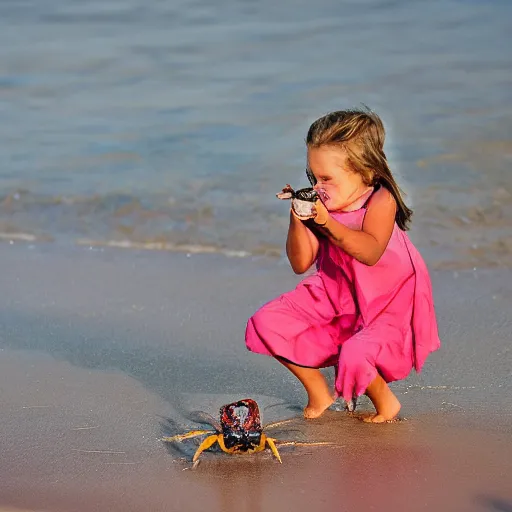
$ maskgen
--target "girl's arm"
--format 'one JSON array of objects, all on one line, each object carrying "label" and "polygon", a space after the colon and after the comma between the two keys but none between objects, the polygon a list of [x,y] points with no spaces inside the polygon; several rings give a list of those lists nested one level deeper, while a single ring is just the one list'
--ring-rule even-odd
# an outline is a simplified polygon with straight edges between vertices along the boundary
[{"label": "girl's arm", "polygon": [[362,230],[351,229],[340,223],[330,216],[324,205],[320,202],[316,202],[317,215],[314,219],[321,231],[325,233],[334,244],[342,248],[345,252],[364,264],[371,266],[376,264],[386,249],[393,230],[396,212],[396,202],[388,190],[383,187],[374,193],[367,207]]},{"label": "girl's arm", "polygon": [[299,219],[290,210],[290,221],[286,245],[286,252],[292,268],[296,274],[302,274],[308,270],[316,259],[319,247],[319,242],[315,234]]}]

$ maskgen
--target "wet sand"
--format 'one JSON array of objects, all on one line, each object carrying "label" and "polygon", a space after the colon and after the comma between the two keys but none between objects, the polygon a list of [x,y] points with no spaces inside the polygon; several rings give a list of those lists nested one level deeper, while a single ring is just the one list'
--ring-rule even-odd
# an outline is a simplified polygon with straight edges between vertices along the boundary
[{"label": "wet sand", "polygon": [[[299,416],[306,397],[294,378],[270,359],[246,352],[242,339],[246,319],[259,305],[298,282],[286,265],[258,259],[239,260],[216,256],[156,253],[0,244],[0,263],[5,270],[0,277],[0,510],[93,511],[186,510],[239,511],[306,510],[319,504],[321,510],[395,510],[512,511],[512,413],[511,350],[512,270],[504,268],[433,272],[433,280],[443,348],[429,359],[423,373],[392,385],[404,405],[399,423],[367,426],[342,412],[329,411],[321,419],[307,422]],[[158,440],[164,434],[198,427],[188,418],[189,411],[200,410],[215,414],[220,404],[248,396],[258,399],[266,422],[295,417],[294,421],[275,434],[280,439],[333,442],[337,446],[282,448],[282,466],[267,453],[239,458],[208,452],[194,471],[187,459],[194,450],[193,444],[176,451]],[[359,409],[370,410],[368,402],[363,400]]]}]

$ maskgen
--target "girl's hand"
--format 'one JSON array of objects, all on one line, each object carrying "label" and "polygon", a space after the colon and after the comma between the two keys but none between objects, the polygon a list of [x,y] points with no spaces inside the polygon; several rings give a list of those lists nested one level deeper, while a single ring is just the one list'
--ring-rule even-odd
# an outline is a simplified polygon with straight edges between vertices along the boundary
[{"label": "girl's hand", "polygon": [[321,226],[325,225],[329,217],[329,213],[322,201],[318,199],[315,203],[312,211],[316,214],[313,220],[317,225]]}]

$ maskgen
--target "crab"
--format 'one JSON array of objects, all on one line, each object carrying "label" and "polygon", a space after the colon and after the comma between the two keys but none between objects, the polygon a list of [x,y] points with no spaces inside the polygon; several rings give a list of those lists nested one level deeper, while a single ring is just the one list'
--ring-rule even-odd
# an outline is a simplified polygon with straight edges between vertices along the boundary
[{"label": "crab", "polygon": [[280,193],[276,194],[277,198],[284,200],[291,199],[292,201],[292,207],[295,213],[302,219],[306,220],[315,216],[314,208],[314,204],[319,198],[318,194],[312,187],[300,189],[296,191],[288,184]]},{"label": "crab", "polygon": [[[276,459],[282,464],[282,460],[276,446],[293,445],[315,445],[330,445],[334,443],[322,442],[309,443],[292,441],[279,441],[266,435],[263,431],[258,404],[252,399],[244,399],[224,405],[220,409],[220,423],[209,415],[202,413],[205,422],[210,423],[215,430],[193,430],[183,434],[161,438],[165,442],[181,442],[185,440],[209,434],[201,443],[194,454],[192,461],[196,465],[201,454],[217,443],[223,452],[230,454],[255,453],[263,451],[268,445]],[[265,426],[265,431],[293,421],[290,419],[270,424]]]},{"label": "crab", "polygon": [[296,191],[288,184],[280,193],[276,194],[276,197],[283,200],[291,199],[292,206],[293,210],[298,217],[303,220],[307,220],[315,217],[316,213],[314,208],[316,201],[320,200],[324,202],[329,198],[323,189],[318,190],[318,191],[311,187],[300,189]]}]

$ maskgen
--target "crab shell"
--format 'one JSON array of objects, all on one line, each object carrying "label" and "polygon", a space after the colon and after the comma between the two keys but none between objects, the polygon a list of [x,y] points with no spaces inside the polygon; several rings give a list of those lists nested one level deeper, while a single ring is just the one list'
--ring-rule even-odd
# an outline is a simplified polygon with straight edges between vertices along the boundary
[{"label": "crab shell", "polygon": [[319,198],[318,193],[312,188],[305,188],[295,191],[291,189],[288,191],[277,194],[278,199],[292,199],[292,207],[297,216],[304,219],[312,218],[316,215],[313,211],[314,204]]},{"label": "crab shell", "polygon": [[220,409],[220,419],[223,438],[226,448],[238,451],[246,451],[257,448],[260,443],[263,429],[262,428],[259,409],[257,403],[251,399],[245,399],[225,405]]}]

